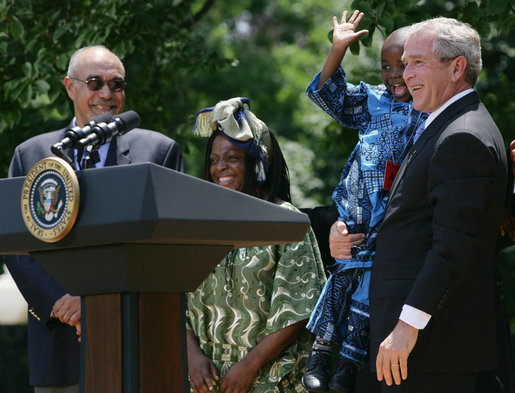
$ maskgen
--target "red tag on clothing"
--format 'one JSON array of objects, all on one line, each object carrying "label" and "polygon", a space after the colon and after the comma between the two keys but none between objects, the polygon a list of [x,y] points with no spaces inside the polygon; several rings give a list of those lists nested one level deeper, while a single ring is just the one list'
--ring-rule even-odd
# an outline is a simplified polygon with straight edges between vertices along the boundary
[{"label": "red tag on clothing", "polygon": [[383,188],[388,191],[390,190],[392,186],[400,167],[400,164],[398,164],[390,160],[387,160]]}]

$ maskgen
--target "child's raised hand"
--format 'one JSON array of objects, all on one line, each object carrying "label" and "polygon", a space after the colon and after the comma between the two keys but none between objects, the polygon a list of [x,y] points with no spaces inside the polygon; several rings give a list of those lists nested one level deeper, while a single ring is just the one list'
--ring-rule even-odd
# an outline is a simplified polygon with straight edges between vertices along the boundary
[{"label": "child's raised hand", "polygon": [[355,10],[347,22],[348,11],[343,11],[340,23],[338,23],[337,17],[333,15],[333,45],[348,47],[349,46],[363,35],[368,33],[368,30],[363,30],[356,32],[358,26],[364,15],[364,13],[357,10]]}]

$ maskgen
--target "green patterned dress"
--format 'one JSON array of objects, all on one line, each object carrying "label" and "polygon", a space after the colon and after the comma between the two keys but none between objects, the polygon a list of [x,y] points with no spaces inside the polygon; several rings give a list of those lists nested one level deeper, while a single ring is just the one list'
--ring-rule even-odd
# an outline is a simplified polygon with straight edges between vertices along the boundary
[{"label": "green patterned dress", "polygon": [[[264,337],[297,322],[308,319],[316,303],[325,282],[325,276],[317,243],[311,227],[302,242],[280,245],[254,247],[232,250],[227,256],[205,280],[196,291],[188,294],[187,328],[193,331],[199,341],[200,347],[205,354],[212,359],[221,377],[227,373],[230,367],[246,356]],[[250,391],[254,393],[277,392],[306,392],[300,382],[304,367],[312,346],[312,338],[309,332],[305,329],[299,337],[278,356],[261,368],[253,387]],[[284,202],[280,205],[295,210],[291,204]]]}]

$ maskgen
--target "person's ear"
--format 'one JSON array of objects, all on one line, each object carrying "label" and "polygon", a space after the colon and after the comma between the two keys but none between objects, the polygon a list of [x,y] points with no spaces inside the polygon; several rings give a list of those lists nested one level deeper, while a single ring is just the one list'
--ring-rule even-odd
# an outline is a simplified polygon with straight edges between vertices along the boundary
[{"label": "person's ear", "polygon": [[459,56],[452,60],[451,67],[452,71],[452,75],[451,77],[453,81],[456,81],[463,77],[464,77],[467,65],[467,61],[465,57],[463,56]]},{"label": "person's ear", "polygon": [[64,84],[68,95],[70,98],[70,99],[74,100],[75,96],[75,81],[68,76],[66,76],[64,80]]}]

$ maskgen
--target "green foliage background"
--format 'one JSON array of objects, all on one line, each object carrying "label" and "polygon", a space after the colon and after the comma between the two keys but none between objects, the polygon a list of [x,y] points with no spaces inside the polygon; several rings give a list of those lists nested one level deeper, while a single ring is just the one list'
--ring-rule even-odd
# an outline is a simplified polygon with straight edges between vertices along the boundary
[{"label": "green foliage background", "polygon": [[359,9],[367,13],[360,27],[371,30],[345,59],[345,67],[352,81],[380,82],[378,54],[383,37],[395,28],[436,15],[455,17],[470,23],[478,29],[483,37],[484,69],[477,88],[508,141],[515,137],[512,125],[515,107],[512,96],[514,75],[513,64],[514,12],[509,0],[472,1],[423,1],[405,0],[386,2],[382,0],[362,1],[303,0],[298,2],[283,0],[243,0],[236,2],[225,0],[100,0],[95,2],[83,0],[58,0],[51,5],[44,0],[0,0],[0,114],[0,176],[5,177],[14,146],[31,136],[66,125],[72,115],[72,107],[62,83],[70,56],[79,46],[105,44],[122,58],[127,69],[127,109],[137,110],[142,120],[142,127],[158,130],[176,139],[184,150],[188,173],[200,175],[204,141],[192,136],[191,127],[198,110],[233,96],[246,96],[251,99],[252,109],[279,136],[291,169],[294,201],[300,206],[311,206],[329,202],[332,189],[348,154],[356,141],[356,136],[341,128],[307,99],[304,92],[309,81],[321,67],[329,47],[328,34],[332,28],[331,15],[340,15],[343,9]]},{"label": "green foliage background", "polygon": [[[187,173],[200,176],[205,141],[192,135],[191,128],[198,110],[234,96],[250,97],[253,111],[278,135],[291,171],[294,204],[303,207],[329,203],[331,193],[349,153],[357,141],[356,135],[342,128],[310,102],[305,95],[307,85],[322,66],[330,45],[331,17],[356,8],[366,12],[360,27],[371,31],[345,56],[344,65],[350,80],[380,83],[379,50],[384,36],[396,28],[438,15],[458,18],[476,27],[482,36],[484,68],[476,88],[501,130],[507,143],[515,138],[514,61],[514,6],[511,0],[455,0],[340,1],[328,0],[134,0],[55,0],[0,0],[0,178],[5,177],[14,147],[31,136],[66,126],[72,116],[72,106],[63,86],[69,57],[77,49],[85,45],[103,44],[121,57],[127,70],[126,110],[134,109],[141,115],[142,127],[161,131],[179,142],[184,151]],[[515,265],[509,249],[503,262],[510,314],[515,315],[515,295],[512,290]]]}]

